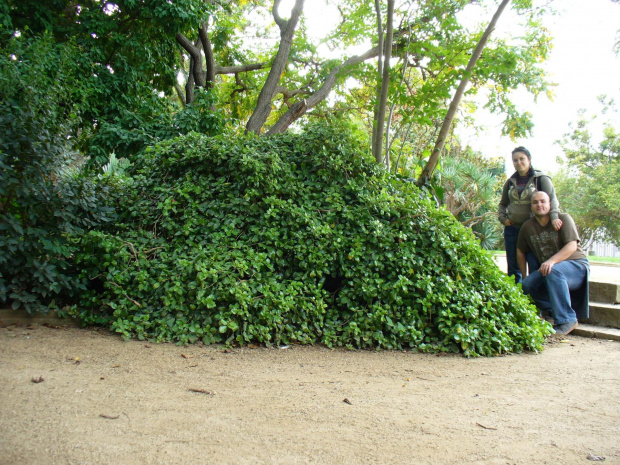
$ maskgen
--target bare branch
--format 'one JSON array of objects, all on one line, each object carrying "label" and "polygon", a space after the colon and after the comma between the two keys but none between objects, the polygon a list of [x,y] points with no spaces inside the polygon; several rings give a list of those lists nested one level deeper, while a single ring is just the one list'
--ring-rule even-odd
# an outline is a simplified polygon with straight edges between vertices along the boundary
[{"label": "bare branch", "polygon": [[190,68],[190,72],[193,76],[195,84],[200,87],[204,86],[204,77],[202,71],[202,57],[200,50],[197,46],[198,44],[195,45],[181,33],[177,33],[175,37],[178,43],[189,53],[191,57],[193,62]]},{"label": "bare branch", "polygon": [[263,62],[261,63],[257,63],[244,65],[228,66],[221,66],[215,65],[215,74],[235,74],[257,70],[266,67],[267,63]]}]

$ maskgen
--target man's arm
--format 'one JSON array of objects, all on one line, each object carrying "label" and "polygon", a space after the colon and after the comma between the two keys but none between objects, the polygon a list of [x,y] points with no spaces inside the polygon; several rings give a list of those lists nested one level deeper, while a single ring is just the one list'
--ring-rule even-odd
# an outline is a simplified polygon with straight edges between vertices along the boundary
[{"label": "man's arm", "polygon": [[551,271],[554,265],[569,258],[577,249],[578,245],[576,240],[566,243],[559,251],[546,261],[542,263],[539,269],[540,273],[544,276],[547,276]]},{"label": "man's arm", "polygon": [[517,248],[517,259],[518,265],[522,275],[522,278],[525,278],[527,275],[527,265],[526,254],[521,249]]}]

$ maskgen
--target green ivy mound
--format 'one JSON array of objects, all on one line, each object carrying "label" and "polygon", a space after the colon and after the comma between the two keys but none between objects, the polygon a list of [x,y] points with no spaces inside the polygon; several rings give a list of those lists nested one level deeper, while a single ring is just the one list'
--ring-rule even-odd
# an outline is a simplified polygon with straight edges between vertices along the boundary
[{"label": "green ivy mound", "polygon": [[153,147],[136,167],[133,182],[116,201],[120,220],[111,229],[94,231],[82,238],[81,253],[76,258],[83,275],[94,283],[71,313],[86,323],[104,323],[125,337],[161,341],[245,344],[323,343],[330,346],[460,352],[470,355],[490,355],[541,349],[551,327],[537,317],[536,309],[479,246],[474,236],[446,211],[436,209],[413,184],[385,174],[383,169],[360,155],[364,150],[344,132],[324,126],[310,127],[301,135],[288,134],[272,137],[206,137],[193,134]]}]

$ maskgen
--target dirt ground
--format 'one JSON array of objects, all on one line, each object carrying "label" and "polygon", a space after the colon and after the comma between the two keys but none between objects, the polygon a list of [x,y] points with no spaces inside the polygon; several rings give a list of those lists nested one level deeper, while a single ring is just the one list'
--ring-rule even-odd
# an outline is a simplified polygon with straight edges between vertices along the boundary
[{"label": "dirt ground", "polygon": [[530,464],[586,464],[604,456],[606,463],[620,463],[620,343],[572,336],[550,341],[543,353],[471,359],[453,355],[441,356],[407,352],[330,350],[324,347],[301,347],[224,349],[220,346],[180,346],[123,340],[102,330],[14,326],[0,329],[0,464]]}]

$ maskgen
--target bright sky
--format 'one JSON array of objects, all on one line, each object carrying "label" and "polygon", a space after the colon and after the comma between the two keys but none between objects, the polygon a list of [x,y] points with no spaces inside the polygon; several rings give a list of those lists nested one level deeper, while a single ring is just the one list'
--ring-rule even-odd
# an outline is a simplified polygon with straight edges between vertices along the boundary
[{"label": "bright sky", "polygon": [[[542,95],[536,104],[532,98],[524,93],[516,98],[519,109],[531,112],[535,125],[532,138],[513,142],[508,137],[501,137],[501,118],[493,117],[482,111],[476,115],[478,122],[487,128],[481,136],[467,136],[464,141],[487,156],[504,156],[507,162],[507,171],[510,175],[514,170],[510,161],[510,153],[515,146],[522,145],[531,150],[533,166],[553,174],[558,168],[556,161],[562,150],[555,142],[570,130],[569,123],[577,121],[579,109],[586,109],[588,115],[596,114],[601,108],[597,101],[598,95],[605,94],[614,98],[620,106],[620,57],[613,54],[613,47],[617,31],[620,27],[620,4],[615,4],[608,0],[562,0],[553,4],[562,12],[557,16],[548,18],[547,26],[554,38],[554,46],[550,58],[543,66],[557,85],[553,102]],[[509,17],[501,17],[497,27],[498,31],[505,28]],[[597,139],[601,134],[593,134]]]},{"label": "bright sky", "polygon": [[[598,95],[605,94],[614,98],[620,108],[620,56],[614,55],[612,50],[617,32],[620,27],[620,4],[607,0],[556,0],[551,3],[561,14],[548,17],[546,25],[554,38],[554,46],[549,59],[543,66],[548,72],[551,80],[557,83],[553,102],[541,95],[536,103],[525,93],[515,95],[514,100],[520,110],[528,111],[532,114],[535,125],[533,136],[525,140],[512,141],[508,138],[501,136],[501,119],[481,110],[474,115],[481,131],[478,135],[462,134],[463,142],[489,157],[503,156],[506,160],[509,174],[514,171],[510,159],[510,153],[515,146],[522,145],[528,148],[532,154],[533,165],[537,168],[552,173],[558,169],[557,157],[562,154],[561,148],[554,143],[569,131],[569,123],[577,120],[579,109],[584,108],[591,114],[599,112],[601,108],[597,101]],[[304,11],[310,32],[324,29],[340,19],[338,13],[333,14],[325,6],[325,0],[306,0]],[[514,20],[505,11],[498,23],[496,31],[510,31],[514,26]],[[280,11],[286,16],[295,0],[284,0]],[[482,15],[482,21],[489,22],[493,12]]]}]

